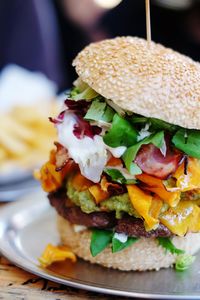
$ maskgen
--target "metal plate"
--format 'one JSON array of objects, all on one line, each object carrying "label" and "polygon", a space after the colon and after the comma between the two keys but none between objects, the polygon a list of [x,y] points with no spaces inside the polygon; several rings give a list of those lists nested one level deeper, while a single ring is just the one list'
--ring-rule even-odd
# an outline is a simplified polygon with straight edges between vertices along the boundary
[{"label": "metal plate", "polygon": [[59,240],[56,230],[55,217],[55,212],[49,205],[44,193],[39,192],[28,196],[22,200],[9,205],[0,211],[0,251],[11,261],[20,267],[24,269],[40,276],[56,282],[78,288],[86,289],[92,291],[116,295],[150,299],[200,299],[200,255],[197,257],[196,262],[189,270],[183,273],[176,272],[172,269],[168,269],[157,272],[124,272],[108,269],[79,260],[75,265],[71,266],[62,267],[56,272],[52,270],[44,270],[39,267],[37,259],[47,244],[48,243],[58,244]]},{"label": "metal plate", "polygon": [[9,202],[14,201],[26,194],[29,194],[33,192],[38,185],[39,188],[39,182],[35,180],[32,176],[22,180],[20,179],[18,180],[20,181],[12,184],[1,184],[1,181],[0,184],[0,202]]}]

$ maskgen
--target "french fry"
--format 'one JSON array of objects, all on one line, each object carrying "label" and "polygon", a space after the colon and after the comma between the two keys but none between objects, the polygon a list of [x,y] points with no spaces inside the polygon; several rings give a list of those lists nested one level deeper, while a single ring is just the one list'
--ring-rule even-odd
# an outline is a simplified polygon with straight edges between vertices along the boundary
[{"label": "french fry", "polygon": [[49,122],[48,117],[51,116],[55,116],[58,112],[58,105],[54,102],[53,104],[37,106],[21,106],[13,108],[9,113],[0,116],[1,117],[0,128],[0,171],[14,168],[18,168],[32,169],[36,166],[38,166],[45,161],[56,137],[56,131],[53,125]]},{"label": "french fry", "polygon": [[1,144],[0,146],[0,162],[4,160],[5,159],[7,155],[5,149],[4,150]]},{"label": "french fry", "polygon": [[6,131],[9,136],[9,133],[11,137],[15,137],[24,140],[30,141],[37,136],[33,129],[27,127],[19,123],[15,120],[10,117],[11,116],[6,115],[1,117],[1,121],[0,130],[4,130],[5,133]]},{"label": "french fry", "polygon": [[0,130],[0,139],[1,143],[5,148],[11,156],[19,156],[24,155],[27,151],[27,145],[17,139],[12,136],[7,135],[7,133],[3,131]]}]

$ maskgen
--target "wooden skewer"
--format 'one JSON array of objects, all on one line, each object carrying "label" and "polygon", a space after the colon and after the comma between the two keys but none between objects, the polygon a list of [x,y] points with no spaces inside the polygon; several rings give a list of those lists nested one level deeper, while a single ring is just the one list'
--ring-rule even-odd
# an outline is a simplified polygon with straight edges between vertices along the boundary
[{"label": "wooden skewer", "polygon": [[151,26],[150,11],[150,0],[145,0],[146,2],[146,25],[147,37],[148,45],[150,48],[151,44]]}]

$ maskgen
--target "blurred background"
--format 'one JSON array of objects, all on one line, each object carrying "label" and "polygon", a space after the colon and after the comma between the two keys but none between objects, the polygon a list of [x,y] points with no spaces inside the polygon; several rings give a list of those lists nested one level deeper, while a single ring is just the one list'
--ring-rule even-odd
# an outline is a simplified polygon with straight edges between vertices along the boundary
[{"label": "blurred background", "polygon": [[[70,87],[75,75],[71,65],[72,60],[79,51],[86,45],[91,42],[119,35],[129,35],[145,37],[145,0],[139,0],[34,0],[0,0],[0,39],[1,43],[0,52],[0,69],[3,69],[7,64],[14,63],[24,67],[30,70],[35,70],[43,72],[49,78],[55,82],[60,90]],[[173,48],[194,58],[195,60],[199,60],[200,52],[200,2],[197,0],[151,0],[152,38],[156,41]]]},{"label": "blurred background", "polygon": [[[76,75],[71,65],[73,59],[80,50],[89,43],[107,38],[124,35],[130,35],[142,37],[146,37],[145,8],[145,0],[0,0],[0,7],[0,119],[0,201],[12,199],[17,197],[16,189],[20,190],[32,182],[32,172],[35,166],[39,166],[47,157],[55,137],[55,132],[52,125],[48,123],[48,116],[56,114],[59,109],[57,95],[70,88]],[[196,60],[200,60],[200,0],[151,0],[152,39],[189,56]],[[12,192],[7,196],[8,191]]]}]

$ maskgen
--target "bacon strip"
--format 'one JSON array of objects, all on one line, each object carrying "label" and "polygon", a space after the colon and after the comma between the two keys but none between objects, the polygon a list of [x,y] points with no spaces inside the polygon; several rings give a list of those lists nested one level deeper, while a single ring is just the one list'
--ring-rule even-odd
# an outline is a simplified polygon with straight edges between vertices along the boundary
[{"label": "bacon strip", "polygon": [[160,149],[159,149],[152,144],[147,144],[149,145],[143,145],[140,150],[136,157],[135,162],[140,168],[144,173],[154,176],[161,179],[166,179],[177,170],[182,158],[182,154],[178,153],[178,154],[173,152],[169,147],[167,147],[167,151],[165,156],[161,153]]},{"label": "bacon strip", "polygon": [[58,171],[62,170],[67,163],[71,160],[72,160],[69,156],[67,149],[60,144],[61,143],[55,142],[54,143],[55,145],[57,149],[56,148],[55,159],[56,171]]},{"label": "bacon strip", "polygon": [[123,185],[116,183],[111,182],[107,180],[105,176],[103,176],[101,180],[100,185],[102,190],[109,193],[110,195],[111,196],[118,195],[122,194],[126,192],[126,188]]}]

